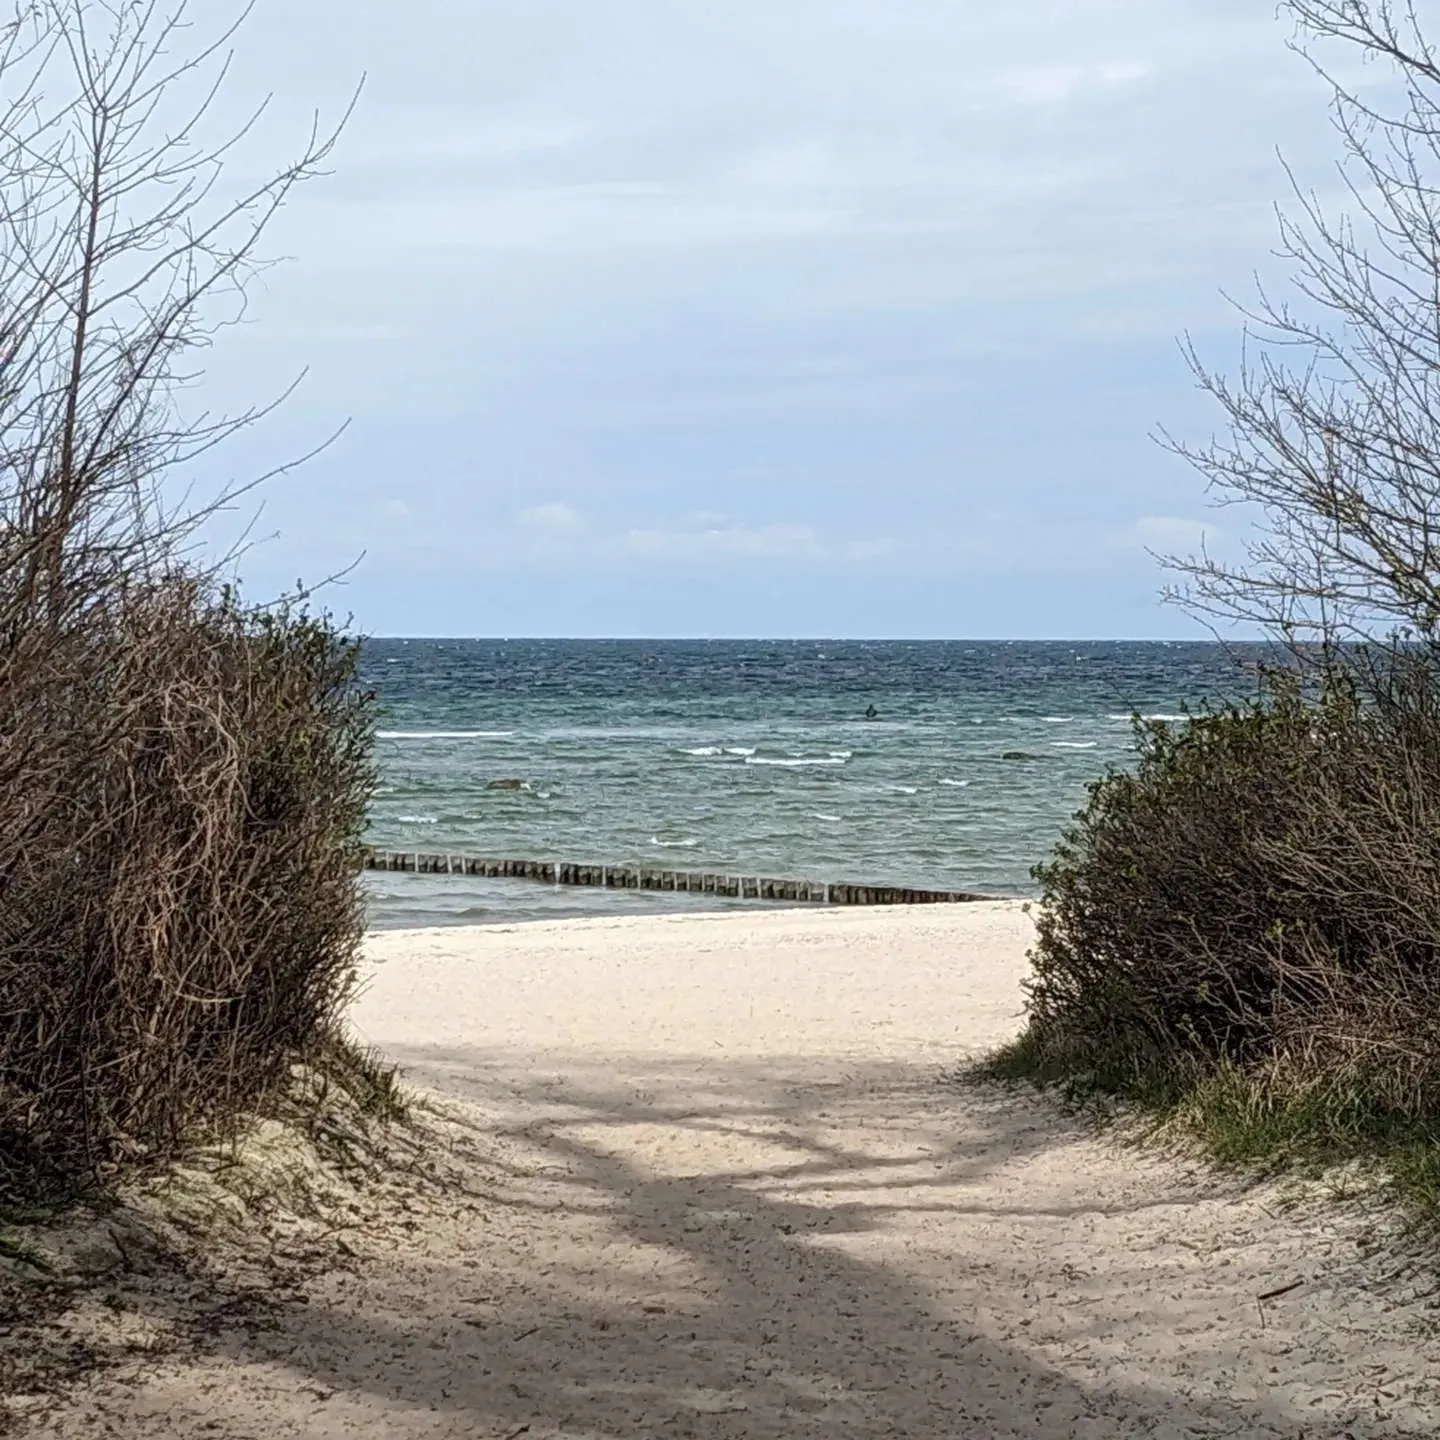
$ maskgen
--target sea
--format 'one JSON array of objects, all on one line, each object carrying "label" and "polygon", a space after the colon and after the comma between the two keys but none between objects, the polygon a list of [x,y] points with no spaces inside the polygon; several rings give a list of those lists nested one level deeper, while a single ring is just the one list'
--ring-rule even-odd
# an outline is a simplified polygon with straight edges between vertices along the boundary
[{"label": "sea", "polygon": [[[1095,778],[1134,761],[1134,716],[1179,718],[1204,706],[1255,693],[1256,648],[1202,642],[734,641],[375,639],[364,644],[360,678],[379,698],[378,773],[367,838],[376,848],[665,868],[968,890],[1005,897],[1035,894],[1034,865],[1046,859]],[[484,923],[742,905],[709,897],[574,888],[447,875],[371,874],[365,879],[372,928]]]}]

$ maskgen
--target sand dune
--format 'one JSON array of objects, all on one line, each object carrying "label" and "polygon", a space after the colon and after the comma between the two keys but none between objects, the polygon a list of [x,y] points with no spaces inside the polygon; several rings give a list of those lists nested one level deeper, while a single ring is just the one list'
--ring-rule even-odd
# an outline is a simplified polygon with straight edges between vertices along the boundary
[{"label": "sand dune", "polygon": [[37,1434],[490,1437],[572,1440],[639,1436],[830,1437],[1400,1436],[1440,1433],[1440,1346],[1418,1275],[1390,1275],[1370,1241],[1384,1213],[1220,1181],[1201,1168],[1094,1136],[1043,1099],[952,1082],[954,1064],[1015,1032],[1030,919],[1013,904],[958,908],[679,916],[372,936],[368,988],[353,1012],[356,1028],[402,1062],[438,1108],[427,1120],[448,1185],[391,1189],[354,1216],[336,1260],[267,1325],[220,1324],[208,1352],[100,1382]]}]

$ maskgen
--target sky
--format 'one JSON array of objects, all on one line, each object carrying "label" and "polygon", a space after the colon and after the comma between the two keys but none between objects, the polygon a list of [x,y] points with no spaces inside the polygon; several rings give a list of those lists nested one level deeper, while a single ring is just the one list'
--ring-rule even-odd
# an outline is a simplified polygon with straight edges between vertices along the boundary
[{"label": "sky", "polygon": [[286,156],[314,106],[333,118],[363,73],[363,91],[325,177],[299,192],[267,240],[285,261],[254,283],[248,319],[208,356],[207,403],[236,404],[306,371],[296,397],[224,459],[238,476],[349,425],[324,454],[270,486],[241,573],[252,597],[346,572],[321,594],[332,608],[378,635],[1073,637],[1201,636],[1198,622],[1158,599],[1164,576],[1150,552],[1239,545],[1236,516],[1209,505],[1202,478],[1155,442],[1156,429],[1203,440],[1220,418],[1195,386],[1176,339],[1186,332],[1222,371],[1238,362],[1242,323],[1227,295],[1244,300],[1271,259],[1287,161],[1306,184],[1333,191],[1335,150],[1324,90],[1266,0],[638,0],[262,0],[238,39],[225,105],[275,97],[240,166]]}]

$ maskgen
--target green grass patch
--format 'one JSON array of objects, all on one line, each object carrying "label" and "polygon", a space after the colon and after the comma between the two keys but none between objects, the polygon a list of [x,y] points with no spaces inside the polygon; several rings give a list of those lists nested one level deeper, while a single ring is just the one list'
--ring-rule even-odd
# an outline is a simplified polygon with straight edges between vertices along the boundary
[{"label": "green grass patch", "polygon": [[53,1273],[53,1266],[42,1250],[26,1237],[0,1232],[0,1257],[23,1263],[44,1274]]},{"label": "green grass patch", "polygon": [[399,1080],[398,1068],[388,1062],[378,1049],[358,1046],[345,1039],[334,1038],[316,1056],[315,1068],[324,1085],[335,1085],[347,1092],[364,1119],[386,1124],[405,1120],[407,1113],[407,1101]]},{"label": "green grass patch", "polygon": [[1416,1229],[1440,1240],[1440,1124],[1419,1120],[1378,1099],[1363,1075],[1355,1074],[1304,1087],[1267,1072],[1249,1073],[1229,1063],[1183,1075],[1172,1070],[1117,1073],[1063,1069],[1031,1027],[970,1070],[972,1078],[1011,1084],[1028,1083],[1053,1092],[1102,1119],[1121,1104],[1127,1113],[1192,1141],[1217,1165],[1263,1177],[1292,1172],[1315,1177],[1334,1167],[1358,1161],[1374,1167]]}]

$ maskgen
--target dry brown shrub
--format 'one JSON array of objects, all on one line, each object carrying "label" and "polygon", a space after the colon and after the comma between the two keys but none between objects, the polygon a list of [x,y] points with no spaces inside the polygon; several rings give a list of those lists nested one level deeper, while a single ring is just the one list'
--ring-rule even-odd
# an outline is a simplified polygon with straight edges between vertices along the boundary
[{"label": "dry brown shrub", "polygon": [[370,783],[368,701],[353,684],[354,651],[328,623],[284,610],[248,611],[194,579],[176,576],[165,582],[101,597],[48,636],[42,672],[33,644],[0,654],[0,976],[0,1196],[16,1199],[72,1182],[129,1155],[164,1156],[198,1129],[220,1129],[283,1082],[293,1061],[327,1045],[351,986],[364,913],[357,880],[359,840]]},{"label": "dry brown shrub", "polygon": [[242,315],[267,225],[301,186],[322,174],[338,130],[314,125],[287,162],[271,169],[246,149],[257,127],[223,123],[230,47],[249,7],[119,0],[0,0],[0,1201],[55,1194],[130,1156],[164,1157],[191,1135],[225,1126],[280,1085],[295,1059],[334,1051],[334,1021],[349,991],[362,916],[356,853],[369,783],[367,704],[353,684],[353,649],[330,624],[293,608],[247,610],[215,580],[236,556],[201,549],[215,519],[259,480],[206,486],[210,453],[268,414],[281,397],[228,415],[179,400],[217,335]]},{"label": "dry brown shrub", "polygon": [[1264,1079],[1275,1094],[1335,1096],[1372,1115],[1425,1124],[1440,1119],[1440,681],[1429,658],[1392,651],[1359,689],[1337,670],[1316,696],[1285,680],[1263,704],[1200,716],[1181,726],[1143,725],[1137,770],[1102,779],[1052,862],[1037,872],[1045,892],[1031,993],[1030,1057],[1033,1067],[1056,1076],[1084,1076],[1106,1087],[1155,1093],[1229,1066]]}]

